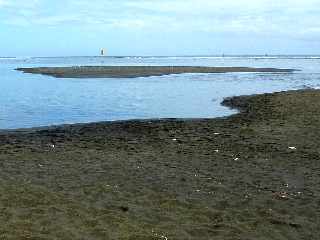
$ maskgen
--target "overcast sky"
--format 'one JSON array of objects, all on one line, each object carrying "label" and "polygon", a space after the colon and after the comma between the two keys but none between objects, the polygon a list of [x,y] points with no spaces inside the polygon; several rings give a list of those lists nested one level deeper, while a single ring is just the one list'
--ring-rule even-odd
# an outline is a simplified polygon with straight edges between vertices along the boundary
[{"label": "overcast sky", "polygon": [[199,55],[222,54],[320,54],[320,0],[151,0],[0,0],[0,56],[50,56],[73,55],[98,55],[100,47],[106,48],[109,55]]}]

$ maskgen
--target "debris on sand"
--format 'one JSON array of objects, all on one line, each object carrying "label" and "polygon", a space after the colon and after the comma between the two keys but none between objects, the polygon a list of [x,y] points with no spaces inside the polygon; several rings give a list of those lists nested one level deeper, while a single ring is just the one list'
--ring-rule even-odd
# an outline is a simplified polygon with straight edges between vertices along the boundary
[{"label": "debris on sand", "polygon": [[293,146],[287,148],[291,150],[296,150],[297,148]]}]

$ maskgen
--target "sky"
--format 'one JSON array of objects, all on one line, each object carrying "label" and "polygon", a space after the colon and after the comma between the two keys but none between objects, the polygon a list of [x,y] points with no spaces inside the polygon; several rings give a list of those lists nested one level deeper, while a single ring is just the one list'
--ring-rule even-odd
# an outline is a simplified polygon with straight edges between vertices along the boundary
[{"label": "sky", "polygon": [[20,0],[0,0],[0,56],[87,56],[98,55],[101,48],[105,48],[108,55],[157,55],[161,56],[176,55],[248,54],[320,54],[320,0],[149,0]]}]

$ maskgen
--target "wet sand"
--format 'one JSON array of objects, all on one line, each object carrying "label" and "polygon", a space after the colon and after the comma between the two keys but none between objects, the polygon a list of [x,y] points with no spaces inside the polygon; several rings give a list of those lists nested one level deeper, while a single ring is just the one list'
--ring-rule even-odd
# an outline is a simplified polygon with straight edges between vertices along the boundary
[{"label": "wet sand", "polygon": [[226,118],[185,120],[173,119],[134,121],[106,122],[14,131],[1,131],[0,136],[0,234],[3,239],[158,239],[253,239],[286,239],[295,240],[320,238],[320,230],[320,91],[316,90],[302,90],[260,95],[236,97],[224,100],[225,105],[240,109],[240,113]]},{"label": "wet sand", "polygon": [[243,72],[267,72],[274,73],[278,72],[283,73],[289,73],[297,70],[292,69],[263,68],[234,67],[205,67],[171,66],[79,66],[75,67],[49,67],[27,68],[17,68],[16,70],[26,73],[40,74],[47,75],[59,78],[131,78],[142,77],[159,76],[172,74],[193,73],[220,73]]}]

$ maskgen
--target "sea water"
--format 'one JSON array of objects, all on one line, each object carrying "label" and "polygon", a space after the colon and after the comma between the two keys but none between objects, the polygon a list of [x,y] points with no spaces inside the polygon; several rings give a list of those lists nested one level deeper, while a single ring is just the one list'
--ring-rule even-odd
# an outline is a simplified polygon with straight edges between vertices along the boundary
[{"label": "sea water", "polygon": [[[8,58],[0,58],[0,129],[9,129],[34,127],[64,124],[135,119],[176,118],[210,118],[227,116],[237,112],[224,107],[220,104],[225,97],[308,88],[320,88],[320,56],[182,56],[180,57],[54,57],[42,58],[38,57]],[[150,77],[111,79],[66,79],[40,75],[27,74],[14,70],[19,67],[58,66],[86,66],[119,66],[123,65],[138,66],[196,66],[261,67],[292,68],[301,70],[293,73],[235,73],[213,74],[186,74]]]}]

